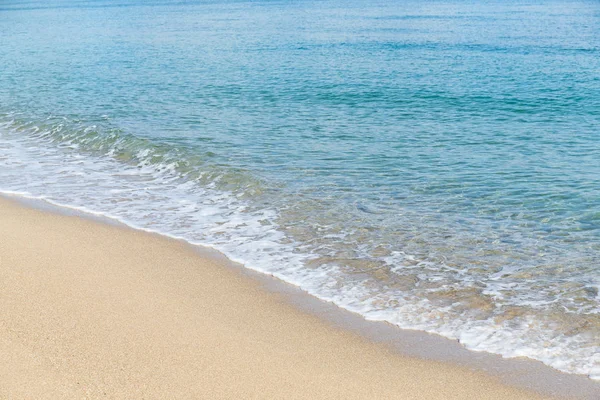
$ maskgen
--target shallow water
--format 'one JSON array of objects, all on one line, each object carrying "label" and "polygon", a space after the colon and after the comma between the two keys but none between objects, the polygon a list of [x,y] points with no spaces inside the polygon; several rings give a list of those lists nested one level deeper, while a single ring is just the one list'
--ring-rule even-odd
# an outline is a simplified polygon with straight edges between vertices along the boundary
[{"label": "shallow water", "polygon": [[0,4],[0,191],[16,193],[111,216],[132,225],[218,248],[233,259],[297,285],[315,295],[373,319],[456,338],[470,349],[538,359],[560,370],[600,378],[600,64],[600,5],[593,1],[377,2],[303,1],[212,2],[124,1],[8,1]]}]

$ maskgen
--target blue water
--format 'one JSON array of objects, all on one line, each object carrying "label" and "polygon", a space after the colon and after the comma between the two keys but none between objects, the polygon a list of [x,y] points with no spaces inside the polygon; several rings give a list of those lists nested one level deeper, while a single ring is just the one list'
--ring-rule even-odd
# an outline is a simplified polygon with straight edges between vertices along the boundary
[{"label": "blue water", "polygon": [[467,348],[538,359],[562,371],[600,377],[600,2],[559,0],[427,1],[260,1],[6,0],[0,4],[0,190],[109,216],[128,224],[216,248],[250,268],[269,273],[366,317],[459,339]]}]

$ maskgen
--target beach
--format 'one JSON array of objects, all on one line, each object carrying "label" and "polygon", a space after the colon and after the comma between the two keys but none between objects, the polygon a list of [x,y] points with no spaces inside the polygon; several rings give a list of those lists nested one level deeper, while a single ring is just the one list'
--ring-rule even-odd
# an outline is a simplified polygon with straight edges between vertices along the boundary
[{"label": "beach", "polygon": [[156,235],[73,216],[59,215],[26,207],[3,198],[0,202],[0,352],[0,398],[286,398],[535,399],[541,396],[504,385],[495,378],[469,369],[438,362],[400,356],[384,346],[339,329],[282,301],[279,294],[267,292],[259,283],[210,257],[203,257],[189,245]]},{"label": "beach", "polygon": [[[3,31],[0,49],[0,195],[40,201],[86,218],[93,215],[221,253],[221,262],[252,278],[269,277],[307,297],[360,319],[389,327],[388,333],[415,332],[415,345],[392,346],[402,354],[491,371],[501,364],[501,379],[546,393],[567,395],[584,387],[590,398],[598,399],[600,374],[600,142],[596,139],[600,118],[600,15],[595,1],[476,2],[436,1],[219,1],[5,0],[0,6]],[[522,374],[517,360],[556,373],[541,380]],[[420,346],[417,336],[438,336],[438,347]],[[463,363],[455,358],[490,360],[485,362]],[[461,354],[450,356],[443,342]],[[561,382],[568,373],[568,389]]]}]

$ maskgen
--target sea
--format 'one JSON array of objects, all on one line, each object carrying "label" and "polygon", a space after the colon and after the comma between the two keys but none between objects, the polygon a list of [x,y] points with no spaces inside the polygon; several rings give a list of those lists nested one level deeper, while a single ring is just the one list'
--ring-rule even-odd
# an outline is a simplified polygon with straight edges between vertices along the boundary
[{"label": "sea", "polygon": [[597,0],[3,0],[0,4],[0,193],[32,198],[118,220],[131,226],[217,249],[245,267],[274,276],[324,300],[373,320],[433,333],[460,341],[467,349],[538,360],[561,371],[600,380],[600,4]]}]

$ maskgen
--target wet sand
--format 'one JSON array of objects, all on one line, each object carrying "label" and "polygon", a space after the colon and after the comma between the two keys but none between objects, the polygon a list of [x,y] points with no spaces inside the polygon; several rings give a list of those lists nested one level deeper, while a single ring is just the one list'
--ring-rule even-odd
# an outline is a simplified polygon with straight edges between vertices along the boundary
[{"label": "wet sand", "polygon": [[0,398],[22,399],[29,398],[238,398],[487,399],[536,399],[542,396],[505,385],[492,376],[457,365],[402,356],[384,344],[372,342],[355,333],[339,328],[284,301],[281,294],[267,291],[259,282],[211,257],[203,257],[186,244],[155,235],[72,216],[59,215],[26,207],[8,200],[0,199],[0,371]]}]

